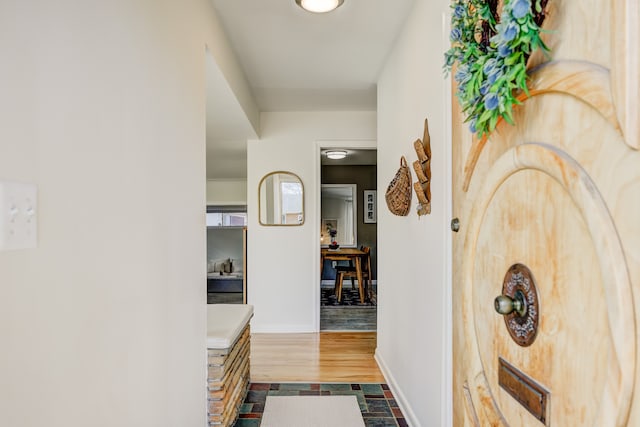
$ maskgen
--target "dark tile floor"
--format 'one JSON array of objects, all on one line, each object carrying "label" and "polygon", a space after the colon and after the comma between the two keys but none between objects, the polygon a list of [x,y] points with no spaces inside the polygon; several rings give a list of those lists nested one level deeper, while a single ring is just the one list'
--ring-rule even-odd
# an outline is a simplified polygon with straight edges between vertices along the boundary
[{"label": "dark tile floor", "polygon": [[239,418],[233,426],[238,427],[259,427],[267,395],[289,396],[302,395],[355,395],[358,400],[366,427],[403,427],[408,426],[391,392],[386,384],[369,384],[301,383],[251,383],[250,388],[244,403],[241,408]]}]

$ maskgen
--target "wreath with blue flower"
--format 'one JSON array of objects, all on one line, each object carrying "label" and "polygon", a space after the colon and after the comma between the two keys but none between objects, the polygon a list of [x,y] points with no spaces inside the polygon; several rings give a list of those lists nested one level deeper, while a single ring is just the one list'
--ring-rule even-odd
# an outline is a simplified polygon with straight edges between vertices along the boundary
[{"label": "wreath with blue flower", "polygon": [[531,53],[537,49],[548,52],[549,50],[540,37],[542,23],[544,19],[547,0],[525,0],[504,0],[502,10],[498,18],[497,6],[498,0],[454,0],[451,6],[452,10],[450,39],[451,47],[445,54],[445,72],[450,72],[456,64],[454,78],[457,83],[456,94],[472,133],[477,133],[479,137],[484,137],[494,130],[500,118],[513,125],[513,106],[519,104],[518,94],[523,92],[528,96],[526,63]]}]

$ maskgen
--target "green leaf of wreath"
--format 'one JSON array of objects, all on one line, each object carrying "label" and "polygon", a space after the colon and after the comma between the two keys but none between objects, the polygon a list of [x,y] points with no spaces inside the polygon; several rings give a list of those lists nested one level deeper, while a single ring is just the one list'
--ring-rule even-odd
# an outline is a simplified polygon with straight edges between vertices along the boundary
[{"label": "green leaf of wreath", "polygon": [[512,111],[514,106],[520,103],[517,99],[517,92],[523,92],[529,96],[527,84],[526,61],[534,50],[550,51],[540,37],[541,30],[534,17],[536,13],[544,18],[542,0],[504,0],[502,11],[498,21],[496,12],[491,11],[491,5],[495,5],[495,0],[452,0],[451,29],[450,37],[451,47],[445,54],[445,73],[454,72],[453,78],[457,83],[456,95],[471,131],[481,137],[493,131],[501,117],[509,124],[514,124]]}]

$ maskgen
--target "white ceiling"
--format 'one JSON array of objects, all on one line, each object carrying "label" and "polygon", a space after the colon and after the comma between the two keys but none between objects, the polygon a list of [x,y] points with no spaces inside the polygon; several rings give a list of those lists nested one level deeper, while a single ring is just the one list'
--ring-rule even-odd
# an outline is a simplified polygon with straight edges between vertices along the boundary
[{"label": "white ceiling", "polygon": [[[343,5],[331,13],[317,14],[306,12],[296,5],[295,0],[211,0],[239,62],[245,73],[257,105],[260,111],[315,111],[376,110],[376,83],[385,59],[415,0],[345,0]],[[232,118],[234,108],[227,108],[219,98],[215,86],[216,97],[207,100],[219,104],[215,109],[207,104],[209,120],[208,125],[207,174],[209,179],[234,178],[246,177],[246,138],[242,135],[251,127],[247,124],[238,125],[242,118]]]}]

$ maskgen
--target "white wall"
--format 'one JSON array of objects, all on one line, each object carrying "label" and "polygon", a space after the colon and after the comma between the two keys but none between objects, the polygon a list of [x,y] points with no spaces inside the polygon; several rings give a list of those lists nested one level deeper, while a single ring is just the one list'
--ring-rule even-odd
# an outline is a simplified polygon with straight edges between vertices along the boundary
[{"label": "white wall", "polygon": [[446,121],[449,108],[446,98],[449,87],[442,74],[443,51],[442,14],[448,11],[448,0],[417,0],[409,19],[385,65],[378,82],[378,189],[385,189],[397,170],[402,154],[411,164],[416,158],[412,142],[423,135],[424,118],[429,118],[432,152],[432,215],[419,218],[415,213],[416,199],[414,194],[411,213],[406,218],[392,215],[381,200],[378,213],[378,301],[378,345],[376,355],[412,426],[445,426],[448,395],[443,396],[443,380],[449,373],[443,372],[448,310],[447,294],[448,279],[447,258],[450,254],[448,222],[450,218],[450,147]]},{"label": "white wall", "polygon": [[208,180],[206,188],[208,205],[247,205],[247,180]]},{"label": "white wall", "polygon": [[225,42],[215,35],[213,10],[209,0],[155,2],[139,0],[88,1],[84,0],[9,0],[0,2],[0,179],[36,183],[39,190],[38,248],[0,253],[0,425],[21,427],[150,426],[204,426],[206,417],[205,183],[205,44],[218,47]]},{"label": "white wall", "polygon": [[229,258],[233,259],[236,270],[240,269],[242,264],[235,261],[244,259],[243,248],[243,228],[231,228],[217,227],[207,229],[207,257],[209,261],[219,260]]},{"label": "white wall", "polygon": [[[341,145],[350,139],[354,145],[367,139],[368,146],[376,137],[376,112],[274,112],[260,114],[262,140],[249,141],[248,146],[248,259],[248,303],[255,305],[255,314],[252,320],[252,332],[309,332],[318,330],[319,292],[319,202],[320,180],[318,140],[339,140]],[[258,185],[262,177],[271,171],[289,171],[298,175],[304,184],[305,222],[301,227],[269,227],[258,225]]]}]

